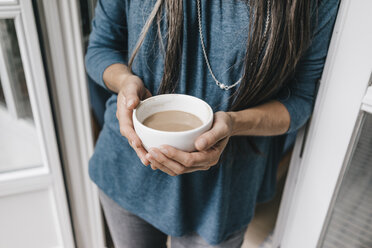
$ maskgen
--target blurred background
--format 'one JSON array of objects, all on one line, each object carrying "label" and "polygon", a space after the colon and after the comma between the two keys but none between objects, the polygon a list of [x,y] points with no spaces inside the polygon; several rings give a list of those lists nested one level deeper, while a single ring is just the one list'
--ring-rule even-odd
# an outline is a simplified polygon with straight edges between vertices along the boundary
[{"label": "blurred background", "polygon": [[[97,189],[88,177],[88,162],[103,123],[105,103],[111,93],[97,85],[86,75],[84,67],[84,56],[94,15],[95,0],[0,0],[0,248],[20,248],[79,247],[84,248],[113,247],[97,195]],[[371,84],[372,58],[372,17],[368,10],[372,9],[372,2],[368,0],[342,0],[323,76],[319,83],[318,95],[312,119],[298,134],[287,138],[286,151],[279,166],[277,178],[277,193],[272,201],[257,205],[255,216],[247,231],[243,248],[269,247],[325,247],[330,248],[351,247],[372,248],[372,88]]]}]

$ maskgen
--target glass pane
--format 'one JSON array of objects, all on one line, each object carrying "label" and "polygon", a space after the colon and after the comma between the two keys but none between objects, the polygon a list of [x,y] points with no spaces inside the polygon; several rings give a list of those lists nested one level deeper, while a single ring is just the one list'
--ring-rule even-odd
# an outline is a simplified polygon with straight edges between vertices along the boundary
[{"label": "glass pane", "polygon": [[3,73],[1,80],[1,86],[0,102],[6,103],[6,108],[0,106],[0,173],[38,166],[42,165],[41,153],[36,130],[34,123],[32,111],[21,58],[16,31],[13,19],[0,19],[0,45],[2,57],[0,59],[0,68],[6,71],[7,78]]},{"label": "glass pane", "polygon": [[13,19],[0,19],[0,41],[6,69],[7,69],[9,78],[9,91],[11,91],[12,97],[10,97],[14,106],[16,112],[15,114],[20,118],[27,118],[32,119],[32,114],[30,102],[21,58],[15,27]]},{"label": "glass pane", "polygon": [[326,228],[323,242],[321,247],[330,248],[348,247],[363,248],[368,248],[372,247],[372,115],[366,115],[363,123],[359,131],[359,136],[345,175],[341,182],[340,189],[336,198],[335,204],[331,210],[330,220]]}]

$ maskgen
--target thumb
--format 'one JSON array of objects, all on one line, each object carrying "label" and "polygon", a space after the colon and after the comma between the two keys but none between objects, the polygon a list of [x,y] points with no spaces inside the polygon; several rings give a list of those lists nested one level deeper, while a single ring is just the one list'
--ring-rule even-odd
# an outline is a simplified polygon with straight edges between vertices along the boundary
[{"label": "thumb", "polygon": [[136,108],[140,101],[139,97],[140,87],[138,84],[134,83],[128,83],[124,89],[123,88],[122,93],[123,95],[125,100],[125,104],[128,110],[132,110],[135,108]]},{"label": "thumb", "polygon": [[210,148],[227,136],[226,132],[220,126],[216,125],[211,129],[203,134],[199,137],[197,139],[195,142],[195,146],[198,151],[206,150]]},{"label": "thumb", "polygon": [[196,139],[195,144],[195,148],[200,151],[209,149],[221,140],[229,136],[231,132],[229,124],[223,116],[224,116],[223,112],[217,112],[214,116],[214,121],[211,129],[208,131],[204,133]]}]

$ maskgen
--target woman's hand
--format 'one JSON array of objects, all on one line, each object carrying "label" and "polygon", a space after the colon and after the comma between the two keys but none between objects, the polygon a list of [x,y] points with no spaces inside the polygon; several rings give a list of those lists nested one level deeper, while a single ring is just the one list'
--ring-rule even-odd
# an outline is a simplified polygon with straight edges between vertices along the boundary
[{"label": "woman's hand", "polygon": [[120,128],[120,132],[128,141],[132,148],[136,151],[137,155],[141,160],[144,165],[148,165],[150,163],[146,158],[147,153],[142,144],[134,129],[133,125],[132,116],[133,108],[134,110],[141,100],[143,100],[151,96],[151,94],[148,89],[146,89],[142,81],[138,76],[132,75],[127,75],[121,83],[119,89],[117,100],[117,110],[116,115],[119,122]]},{"label": "woman's hand", "polygon": [[200,136],[195,142],[195,146],[198,151],[189,153],[164,144],[160,149],[155,148],[151,148],[149,152],[146,156],[146,159],[150,161],[152,169],[159,169],[172,176],[188,173],[200,170],[207,170],[212,166],[217,164],[222,153],[227,144],[232,132],[233,122],[229,113],[223,112],[218,112],[214,114],[214,121],[211,129]]}]

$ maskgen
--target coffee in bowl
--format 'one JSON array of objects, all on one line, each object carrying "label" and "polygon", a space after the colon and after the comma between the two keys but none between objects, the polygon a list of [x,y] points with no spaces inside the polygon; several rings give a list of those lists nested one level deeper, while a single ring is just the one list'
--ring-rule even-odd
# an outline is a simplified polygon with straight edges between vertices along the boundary
[{"label": "coffee in bowl", "polygon": [[213,121],[213,112],[210,106],[204,101],[196,97],[180,94],[163,94],[148,98],[140,103],[133,112],[133,122],[134,128],[146,151],[153,147],[159,148],[162,145],[169,145],[181,150],[189,152],[195,151],[194,141],[203,133],[207,131],[211,128]]},{"label": "coffee in bowl", "polygon": [[194,129],[198,127],[202,126],[203,122],[199,118],[193,114],[182,111],[172,110],[166,111],[158,112],[146,118],[143,122],[144,125],[151,128],[162,131],[169,131],[173,132],[186,131]]}]

